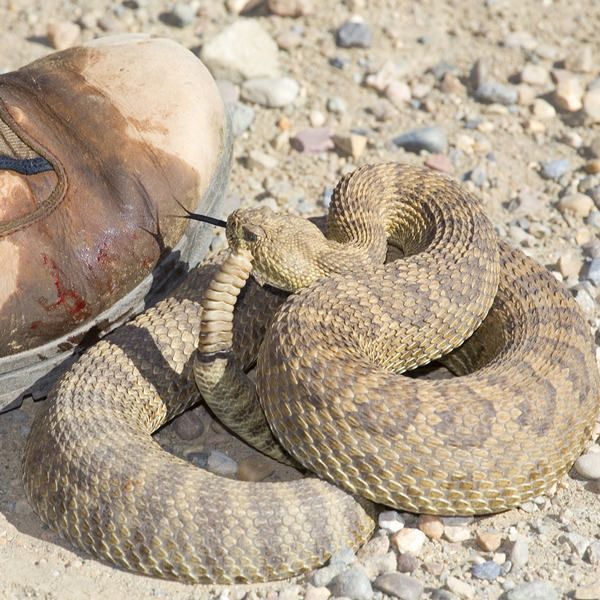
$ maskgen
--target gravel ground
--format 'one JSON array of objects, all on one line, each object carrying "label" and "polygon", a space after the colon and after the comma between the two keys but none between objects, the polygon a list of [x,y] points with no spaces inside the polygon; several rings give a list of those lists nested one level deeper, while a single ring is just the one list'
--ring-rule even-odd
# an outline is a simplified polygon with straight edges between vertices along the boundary
[{"label": "gravel ground", "polygon": [[[228,210],[262,203],[309,216],[324,214],[331,190],[340,176],[365,163],[390,160],[427,164],[456,178],[480,199],[501,236],[524,249],[566,282],[583,308],[596,337],[600,323],[597,302],[600,275],[600,82],[597,31],[600,3],[575,0],[355,0],[343,1],[274,0],[240,16],[236,11],[244,2],[209,0],[175,4],[161,0],[112,3],[102,1],[14,0],[0,4],[0,71],[10,71],[57,49],[105,35],[142,31],[172,38],[202,56],[213,72],[234,115],[237,137]],[[334,595],[366,600],[396,597],[409,599],[504,598],[511,599],[600,598],[599,449],[595,443],[577,469],[564,479],[553,491],[518,509],[493,517],[439,521],[408,515],[385,515],[376,539],[341,580],[329,585]],[[356,557],[340,556],[340,566],[288,582],[236,588],[185,585],[146,578],[114,569],[70,548],[40,522],[25,500],[20,477],[20,459],[36,405],[26,401],[22,408],[0,417],[0,598],[73,599],[77,598],[254,599],[258,597],[325,600],[330,594],[327,577],[348,567]],[[271,480],[295,476],[260,457],[232,438],[202,410],[162,430],[156,437],[170,451],[225,474],[235,474],[240,465]],[[224,245],[223,236],[215,235],[213,251]],[[246,53],[225,52],[237,44]],[[226,36],[233,25],[235,44]]]}]

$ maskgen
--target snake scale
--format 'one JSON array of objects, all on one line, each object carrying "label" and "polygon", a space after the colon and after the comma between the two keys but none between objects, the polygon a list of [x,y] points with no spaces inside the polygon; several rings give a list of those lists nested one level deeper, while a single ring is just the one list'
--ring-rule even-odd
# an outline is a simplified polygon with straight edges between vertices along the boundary
[{"label": "snake scale", "polygon": [[[451,179],[420,167],[387,163],[365,166],[345,178],[337,185],[327,221],[327,238],[311,222],[261,208],[235,211],[227,223],[229,253],[195,270],[171,296],[88,350],[61,379],[36,415],[26,447],[23,468],[25,491],[34,509],[51,528],[80,548],[130,570],[188,582],[237,583],[285,578],[322,564],[342,545],[357,549],[372,533],[373,502],[410,511],[433,514],[484,514],[506,510],[542,493],[568,470],[588,439],[598,411],[600,384],[589,327],[570,294],[554,277],[525,254],[497,240],[478,203]],[[291,482],[245,483],[217,477],[164,452],[150,436],[159,426],[200,400],[194,379],[218,415],[236,395],[242,404],[228,426],[247,439],[257,439],[267,453],[285,455],[269,438],[272,431],[291,457],[318,475]],[[400,373],[437,358],[458,376],[433,382]],[[256,363],[256,389],[243,373]],[[258,396],[262,409],[250,406]]]}]

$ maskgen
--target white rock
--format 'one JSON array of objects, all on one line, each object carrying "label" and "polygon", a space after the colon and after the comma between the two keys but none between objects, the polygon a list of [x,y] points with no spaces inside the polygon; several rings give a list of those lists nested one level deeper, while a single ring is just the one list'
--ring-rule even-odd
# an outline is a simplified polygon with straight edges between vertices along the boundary
[{"label": "white rock", "polygon": [[577,192],[562,197],[557,204],[558,210],[562,213],[569,211],[577,217],[585,218],[589,215],[591,211],[595,209],[595,205],[593,199],[588,195]]},{"label": "white rock", "polygon": [[47,30],[47,39],[54,49],[59,50],[63,50],[74,46],[78,41],[81,31],[80,27],[75,23],[65,21],[49,23]]},{"label": "white rock", "polygon": [[324,125],[326,121],[326,115],[320,111],[316,110],[312,110],[309,114],[309,121],[312,127],[320,127]]},{"label": "white rock", "polygon": [[449,591],[455,594],[461,598],[467,600],[474,598],[475,594],[475,590],[472,586],[465,582],[455,577],[451,576],[446,579],[445,584]]},{"label": "white rock", "polygon": [[588,453],[590,454],[585,454],[578,458],[574,465],[575,469],[579,475],[590,480],[595,480],[600,479],[600,453]]},{"label": "white rock", "polygon": [[397,511],[382,511],[378,517],[378,524],[380,528],[391,534],[394,534],[404,528],[405,522],[401,515]]},{"label": "white rock", "polygon": [[279,74],[278,47],[275,41],[258,21],[253,19],[237,19],[233,24],[225,28],[216,36],[204,44],[200,53],[200,58],[210,71],[213,77],[227,79],[235,83],[240,83],[245,79],[261,77],[275,77]]},{"label": "white rock", "polygon": [[541,98],[537,98],[533,103],[532,111],[535,116],[541,119],[550,119],[556,117],[556,111],[554,107],[549,103],[545,100]]},{"label": "white rock", "polygon": [[542,86],[548,83],[550,79],[549,72],[542,65],[527,64],[521,72],[520,77],[522,82],[532,85]]},{"label": "white rock", "polygon": [[466,541],[470,536],[470,532],[468,528],[460,526],[446,526],[444,529],[444,535],[448,541],[455,543]]},{"label": "white rock", "polygon": [[269,108],[274,108],[286,106],[292,103],[296,98],[300,90],[300,86],[296,80],[288,77],[265,77],[249,79],[242,84],[241,89],[241,97],[246,101],[260,104]]},{"label": "white rock", "polygon": [[246,165],[248,169],[265,170],[270,170],[274,168],[278,165],[278,160],[274,157],[266,153],[259,150],[251,150],[247,158]]},{"label": "white rock", "polygon": [[569,112],[574,112],[580,110],[582,106],[583,88],[581,83],[578,78],[573,76],[563,78],[557,83],[555,91],[555,100],[558,107]]},{"label": "white rock", "polygon": [[393,535],[392,540],[391,540],[396,546],[401,553],[410,553],[416,556],[418,556],[426,539],[426,535],[418,529],[410,528],[405,528]]},{"label": "white rock", "polygon": [[600,89],[592,89],[587,92],[584,96],[583,101],[583,107],[588,119],[595,123],[600,122]]}]

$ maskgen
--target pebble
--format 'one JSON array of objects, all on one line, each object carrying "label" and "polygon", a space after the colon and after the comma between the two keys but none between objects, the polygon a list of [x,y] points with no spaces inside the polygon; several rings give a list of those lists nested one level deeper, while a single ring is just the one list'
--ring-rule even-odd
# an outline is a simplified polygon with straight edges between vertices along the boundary
[{"label": "pebble", "polygon": [[381,536],[374,537],[358,550],[357,557],[360,560],[367,560],[376,556],[388,553],[390,545],[389,537],[386,535],[379,535]]},{"label": "pebble", "polygon": [[342,97],[336,96],[329,99],[326,106],[328,111],[338,115],[342,114],[346,112],[348,107],[346,102]]},{"label": "pebble", "polygon": [[595,210],[595,205],[593,199],[588,195],[577,192],[575,193],[566,195],[561,198],[560,199],[556,206],[561,213],[570,212],[575,216],[580,218],[584,218],[588,216],[592,210]]},{"label": "pebble", "polygon": [[475,95],[480,102],[489,103],[497,103],[503,105],[509,105],[516,104],[520,98],[518,92],[514,87],[502,84],[491,82],[483,82],[476,90]]},{"label": "pebble", "polygon": [[402,573],[411,573],[415,571],[420,566],[421,562],[414,554],[410,553],[404,553],[397,557],[397,570]]},{"label": "pebble", "polygon": [[265,457],[257,455],[258,456],[251,456],[241,461],[237,471],[237,476],[239,480],[244,481],[257,482],[262,481],[272,474],[275,470],[272,461],[271,461]]},{"label": "pebble", "polygon": [[175,419],[173,422],[173,427],[178,437],[183,440],[193,440],[204,434],[204,424],[198,415],[192,411],[186,411]]},{"label": "pebble", "polygon": [[574,256],[570,253],[567,253],[559,258],[556,264],[558,270],[565,279],[571,276],[579,275],[581,268],[581,262]]},{"label": "pebble", "polygon": [[324,113],[320,111],[316,110],[312,110],[309,114],[309,121],[312,127],[320,127],[324,125],[327,119]]},{"label": "pebble", "polygon": [[262,171],[275,169],[280,162],[276,158],[262,151],[254,149],[250,151],[246,159],[246,168],[253,170],[260,170]]},{"label": "pebble", "polygon": [[369,578],[374,578],[384,573],[395,572],[398,568],[398,556],[393,552],[388,552],[388,553],[372,557],[363,561],[362,565]]},{"label": "pebble", "polygon": [[104,31],[111,31],[116,29],[117,25],[116,21],[112,17],[108,15],[104,15],[98,19],[97,24],[100,29]]},{"label": "pebble", "polygon": [[314,10],[312,3],[308,0],[268,0],[268,8],[273,14],[284,17],[291,17],[295,18],[311,14]]},{"label": "pebble", "polygon": [[500,565],[493,561],[487,561],[481,564],[477,564],[472,567],[472,576],[477,579],[486,580],[494,580],[501,574],[502,570]]},{"label": "pebble", "polygon": [[473,65],[469,74],[468,82],[469,86],[472,90],[476,90],[487,80],[488,70],[489,72],[488,60],[484,58],[479,58]]},{"label": "pebble", "polygon": [[526,31],[515,31],[507,34],[502,41],[502,45],[507,48],[520,48],[526,51],[531,52],[536,48],[538,44],[532,34]]},{"label": "pebble", "polygon": [[519,97],[518,104],[522,106],[529,106],[533,104],[535,100],[535,91],[529,84],[521,83],[516,86]]},{"label": "pebble", "polygon": [[228,455],[218,450],[213,450],[210,454],[207,461],[206,469],[212,473],[226,477],[231,477],[235,476],[238,470],[238,465],[236,461]]},{"label": "pebble", "polygon": [[353,157],[356,161],[365,151],[367,144],[367,137],[360,135],[351,134],[349,135],[333,135],[333,140],[336,147],[346,154]]},{"label": "pebble", "polygon": [[586,92],[583,98],[583,108],[589,122],[596,123],[600,122],[600,89],[594,89]]},{"label": "pebble", "polygon": [[407,83],[393,80],[388,83],[383,92],[385,97],[391,101],[396,106],[398,106],[409,102],[411,98],[411,90]]},{"label": "pebble", "polygon": [[327,587],[329,588],[334,596],[341,597],[346,597],[355,600],[371,600],[374,596],[370,580],[363,569],[359,567],[353,567],[336,576],[332,580]]},{"label": "pebble", "polygon": [[566,77],[557,82],[554,94],[554,100],[557,107],[568,112],[575,112],[581,109],[583,105],[582,101],[583,95],[583,88],[581,83],[578,78],[574,76]]},{"label": "pebble", "polygon": [[337,31],[336,42],[339,47],[348,48],[354,47],[363,48],[371,48],[373,41],[373,33],[371,27],[364,23],[351,21],[347,21],[340,26]]},{"label": "pebble", "polygon": [[418,528],[428,537],[439,541],[441,538],[444,531],[444,524],[441,518],[433,515],[421,515],[418,519]]},{"label": "pebble", "polygon": [[444,529],[444,535],[446,539],[452,543],[459,543],[467,540],[470,536],[470,532],[468,528],[460,526],[446,526]]},{"label": "pebble", "polygon": [[424,588],[423,584],[418,579],[402,573],[387,573],[380,576],[374,581],[373,586],[389,596],[393,596],[402,600],[417,600],[423,594]]},{"label": "pebble", "polygon": [[241,86],[241,96],[245,101],[256,103],[269,108],[277,108],[286,106],[292,103],[296,98],[300,90],[300,86],[295,79],[288,77],[261,77],[249,79],[243,82]]},{"label": "pebble", "polygon": [[319,127],[317,128],[311,128],[298,132],[290,141],[292,147],[298,151],[312,154],[316,154],[332,150],[335,146],[332,137],[331,130],[327,127]]},{"label": "pebble", "polygon": [[14,511],[17,514],[23,516],[29,515],[33,513],[33,509],[27,499],[23,497],[18,499],[15,504]]},{"label": "pebble", "polygon": [[310,587],[306,592],[304,596],[304,600],[327,600],[331,596],[331,592],[328,588],[324,587]]},{"label": "pebble", "polygon": [[313,582],[316,587],[324,587],[329,585],[334,578],[343,572],[347,569],[347,565],[339,563],[333,565],[329,565],[315,571],[313,578]]},{"label": "pebble", "polygon": [[595,61],[592,48],[590,45],[583,45],[577,49],[577,50],[566,57],[564,61],[564,68],[570,71],[582,73],[592,73],[595,69]]},{"label": "pebble", "polygon": [[[582,455],[575,463],[575,468],[579,474],[587,479],[600,479],[600,457],[598,457],[598,453]],[[596,287],[600,287],[600,257],[595,257],[590,264],[587,277]],[[596,459],[588,458],[578,465],[579,461],[587,456],[592,457],[596,456]],[[598,474],[597,478],[589,475]]]},{"label": "pebble", "polygon": [[521,81],[530,85],[543,86],[550,82],[549,72],[542,66],[529,63],[523,69],[520,74]]},{"label": "pebble", "polygon": [[335,68],[342,70],[351,66],[352,62],[349,58],[345,57],[337,56],[333,56],[329,58],[329,64]]},{"label": "pebble", "polygon": [[456,595],[460,598],[467,600],[475,597],[475,589],[469,584],[453,576],[449,576],[446,580],[445,584],[449,591]]},{"label": "pebble", "polygon": [[595,583],[584,587],[578,588],[574,591],[573,596],[574,600],[596,600],[600,599],[600,581],[596,581]]},{"label": "pebble", "polygon": [[452,167],[452,163],[448,155],[442,153],[439,153],[428,156],[425,162],[426,166],[434,170],[444,173],[449,173]]},{"label": "pebble", "polygon": [[596,174],[600,172],[600,159],[595,159],[585,164],[585,171],[588,173],[592,174]]},{"label": "pebble", "polygon": [[399,531],[392,536],[391,541],[401,553],[405,553],[409,552],[416,556],[418,556],[426,539],[426,535],[421,530],[412,528],[406,528]]},{"label": "pebble", "polygon": [[378,517],[378,523],[379,527],[389,534],[391,535],[396,533],[405,527],[405,520],[398,512],[394,511],[382,511]]},{"label": "pebble", "polygon": [[529,559],[529,546],[528,541],[525,537],[519,536],[514,542],[509,554],[509,558],[514,568],[520,568],[526,565]]},{"label": "pebble", "polygon": [[[575,469],[579,475],[587,479],[592,480],[600,479],[600,453],[595,452],[582,455],[577,460],[574,465]],[[600,265],[594,265],[594,277],[597,269],[600,269]],[[596,258],[592,260],[592,265],[600,260]],[[591,279],[595,285],[597,285],[595,280]],[[590,271],[592,271],[592,267],[590,267]]]},{"label": "pebble", "polygon": [[227,105],[232,121],[232,128],[234,136],[238,137],[250,128],[255,119],[255,110],[251,107],[239,102],[232,102]]},{"label": "pebble", "polygon": [[468,175],[468,179],[473,182],[476,186],[481,188],[487,180],[487,173],[485,167],[482,165],[477,165]]},{"label": "pebble", "polygon": [[275,39],[277,44],[280,49],[288,51],[292,50],[303,44],[303,36],[302,36],[290,30],[279,33]]},{"label": "pebble", "polygon": [[596,304],[594,299],[586,289],[578,287],[570,289],[580,307],[586,317],[591,318],[595,317],[596,308]]},{"label": "pebble", "polygon": [[447,590],[439,589],[434,592],[432,596],[432,600],[459,600],[459,597],[453,593]]},{"label": "pebble", "polygon": [[558,600],[559,597],[556,591],[550,582],[546,581],[534,581],[519,585],[506,593],[506,600]]},{"label": "pebble", "polygon": [[81,30],[78,24],[67,21],[60,21],[58,22],[52,22],[48,24],[46,36],[48,41],[53,48],[57,50],[63,50],[76,45],[79,39]]},{"label": "pebble", "polygon": [[553,119],[556,115],[556,110],[550,103],[540,97],[534,100],[532,107],[532,112],[535,117],[542,119]]},{"label": "pebble", "polygon": [[347,567],[357,561],[356,555],[352,549],[346,546],[333,553],[328,564],[333,565],[342,565]]},{"label": "pebble", "polygon": [[544,178],[549,179],[559,179],[570,171],[571,166],[568,158],[558,160],[554,161],[548,163],[544,166],[541,174]]},{"label": "pebble", "polygon": [[279,75],[278,48],[277,43],[259,22],[254,19],[240,19],[223,29],[214,37],[203,44],[199,57],[209,70],[214,78],[223,78],[239,84],[246,79],[264,77],[275,77]]},{"label": "pebble", "polygon": [[394,138],[393,142],[396,146],[401,147],[408,151],[417,153],[422,150],[426,150],[431,153],[438,153],[444,150],[447,146],[447,138],[445,133],[440,127],[434,126],[429,126],[409,131]]},{"label": "pebble", "polygon": [[172,10],[168,13],[167,18],[168,24],[179,28],[183,28],[191,24],[195,21],[197,14],[196,10],[190,4],[182,2],[176,2],[174,5]]},{"label": "pebble", "polygon": [[585,557],[590,564],[595,565],[600,564],[600,540],[594,540],[589,546],[586,553]]},{"label": "pebble", "polygon": [[567,543],[571,549],[579,558],[583,558],[590,544],[590,540],[584,536],[575,532],[570,532],[560,536],[559,541],[561,543]]},{"label": "pebble", "polygon": [[488,552],[494,551],[499,548],[502,542],[502,535],[499,533],[478,533],[476,537],[477,544],[484,550]]},{"label": "pebble", "polygon": [[589,149],[592,155],[598,158],[600,158],[600,137],[595,137],[590,144]]}]

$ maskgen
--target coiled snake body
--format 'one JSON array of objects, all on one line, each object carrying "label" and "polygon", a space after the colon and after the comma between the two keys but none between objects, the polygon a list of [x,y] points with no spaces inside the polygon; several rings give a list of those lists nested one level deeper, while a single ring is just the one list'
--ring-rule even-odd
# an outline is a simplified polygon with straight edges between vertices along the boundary
[{"label": "coiled snake body", "polygon": [[[600,385],[589,328],[572,297],[557,280],[520,251],[498,242],[475,200],[451,180],[418,167],[386,164],[364,167],[338,184],[328,218],[327,239],[310,223],[261,208],[235,212],[228,221],[229,256],[195,270],[172,296],[90,349],[59,382],[36,416],[27,444],[23,468],[26,495],[43,520],[75,545],[128,569],[184,581],[230,583],[284,578],[322,564],[340,546],[359,547],[372,532],[372,505],[322,481],[329,480],[360,497],[400,509],[431,514],[483,514],[509,509],[543,492],[567,471],[586,443],[597,415]],[[150,436],[156,428],[200,399],[193,376],[218,415],[226,413],[233,396],[242,402],[226,424],[273,456],[285,458],[270,430],[294,459],[320,476],[287,483],[255,484],[229,481],[204,472],[162,451]],[[414,379],[399,373],[438,358],[459,377],[438,381]],[[257,360],[257,391],[242,372]],[[257,281],[297,292],[289,296],[247,279],[251,269]],[[385,262],[389,244],[398,247],[405,256]],[[260,397],[260,411],[251,401]]]}]

